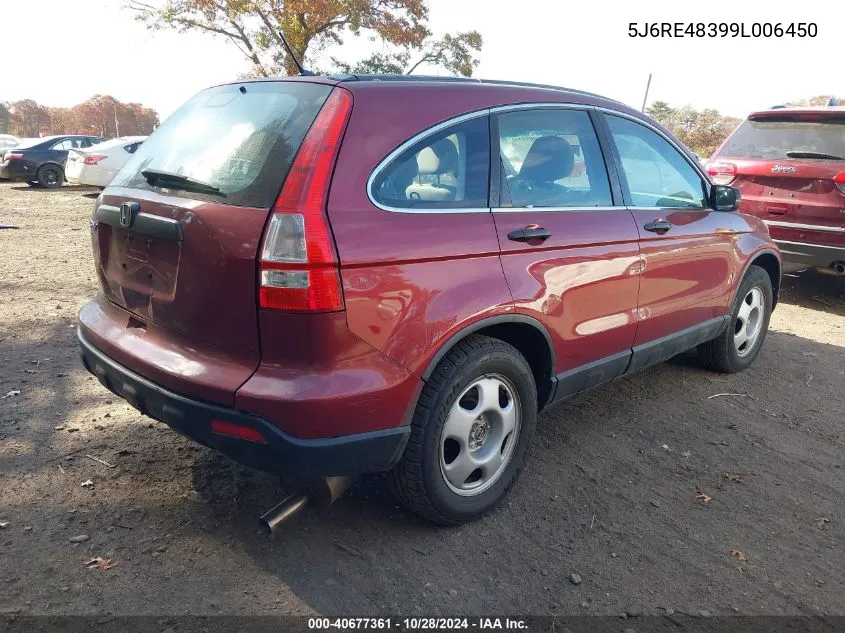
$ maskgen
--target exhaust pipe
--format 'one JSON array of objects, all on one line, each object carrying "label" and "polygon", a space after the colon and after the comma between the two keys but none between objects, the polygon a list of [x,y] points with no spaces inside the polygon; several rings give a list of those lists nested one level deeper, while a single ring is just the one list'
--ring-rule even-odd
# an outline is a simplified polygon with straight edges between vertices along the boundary
[{"label": "exhaust pipe", "polygon": [[834,272],[838,275],[845,275],[845,262],[841,261],[837,261],[832,264],[832,268]]},{"label": "exhaust pipe", "polygon": [[309,494],[306,492],[301,492],[285,499],[277,505],[260,517],[260,525],[265,534],[270,535],[283,523],[299,513],[309,503]]},{"label": "exhaust pipe", "polygon": [[319,512],[324,512],[353,484],[353,478],[346,476],[336,476],[325,478],[313,483],[287,498],[260,517],[259,523],[262,529],[267,535],[271,535],[284,523],[296,515],[307,506],[315,507]]}]

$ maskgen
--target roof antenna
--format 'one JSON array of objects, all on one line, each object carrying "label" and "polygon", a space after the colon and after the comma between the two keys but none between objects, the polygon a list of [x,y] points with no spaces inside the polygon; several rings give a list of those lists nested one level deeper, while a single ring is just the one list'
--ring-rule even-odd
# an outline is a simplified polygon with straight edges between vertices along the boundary
[{"label": "roof antenna", "polygon": [[285,37],[282,31],[280,30],[277,32],[281,39],[287,52],[294,64],[297,68],[300,76],[314,76],[314,73],[309,71],[305,70],[299,61],[294,54],[291,47]]}]

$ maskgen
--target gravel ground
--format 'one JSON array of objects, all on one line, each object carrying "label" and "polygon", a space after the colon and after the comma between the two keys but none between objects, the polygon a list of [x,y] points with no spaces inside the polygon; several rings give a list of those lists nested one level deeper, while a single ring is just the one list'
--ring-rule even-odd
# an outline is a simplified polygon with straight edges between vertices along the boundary
[{"label": "gravel ground", "polygon": [[[529,465],[506,503],[486,519],[455,529],[432,528],[400,509],[377,476],[363,479],[325,516],[304,514],[270,540],[258,533],[256,518],[284,495],[275,477],[243,468],[147,419],[106,391],[82,369],[77,356],[74,325],[78,309],[96,290],[87,226],[96,191],[67,186],[55,192],[0,182],[0,224],[20,225],[20,230],[0,230],[0,397],[0,430],[0,613],[49,614],[384,614],[389,613],[658,614],[667,608],[690,614],[845,614],[845,504],[845,399],[845,281],[809,273],[788,277],[763,351],[751,371],[727,377],[705,372],[690,354],[576,398],[542,414]],[[95,557],[112,558],[111,569],[87,569],[85,563]]]}]

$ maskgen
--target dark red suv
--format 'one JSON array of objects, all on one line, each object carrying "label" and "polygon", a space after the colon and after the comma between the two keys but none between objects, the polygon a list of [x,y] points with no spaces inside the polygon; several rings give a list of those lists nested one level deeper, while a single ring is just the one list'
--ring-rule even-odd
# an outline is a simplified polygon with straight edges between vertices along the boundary
[{"label": "dark red suv", "polygon": [[715,182],[733,185],[741,191],[742,201],[740,211],[759,217],[769,226],[773,239],[782,251],[785,260],[796,267],[813,267],[832,274],[845,275],[845,106],[829,106],[808,108],[776,108],[751,114],[714,154],[707,167]]},{"label": "dark red suv", "polygon": [[736,213],[737,190],[713,184],[691,153],[658,124],[620,103],[578,91],[498,82],[358,76],[241,81],[200,92],[161,126],[139,150],[97,201],[90,229],[102,294],[81,309],[79,335],[85,367],[139,410],[251,467],[273,471],[308,486],[331,477],[386,470],[399,496],[409,507],[432,521],[448,524],[476,518],[502,500],[527,458],[539,409],[697,346],[707,365],[722,372],[748,368],[761,348],[780,285],[780,256],[761,220]]}]

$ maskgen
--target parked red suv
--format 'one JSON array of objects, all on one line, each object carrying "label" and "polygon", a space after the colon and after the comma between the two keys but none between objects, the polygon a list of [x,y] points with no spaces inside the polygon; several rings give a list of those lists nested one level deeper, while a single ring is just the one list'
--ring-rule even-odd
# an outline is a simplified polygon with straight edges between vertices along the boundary
[{"label": "parked red suv", "polygon": [[714,182],[733,185],[741,191],[742,201],[740,211],[762,218],[769,228],[786,261],[799,267],[815,267],[824,272],[845,276],[845,107],[828,106],[807,108],[777,108],[752,114],[731,135],[715,153],[706,166]]},{"label": "parked red suv", "polygon": [[104,385],[146,414],[246,465],[282,474],[310,488],[330,477],[385,470],[403,502],[426,518],[444,525],[474,519],[503,499],[525,461],[541,408],[697,346],[707,366],[730,373],[750,366],[762,346],[780,282],[780,256],[761,220],[735,213],[737,191],[713,184],[691,153],[655,122],[620,103],[578,91],[500,82],[358,76],[247,81],[218,86],[199,93],[164,123],[134,155],[97,201],[90,229],[102,293],[81,309],[79,334],[84,364]]}]

